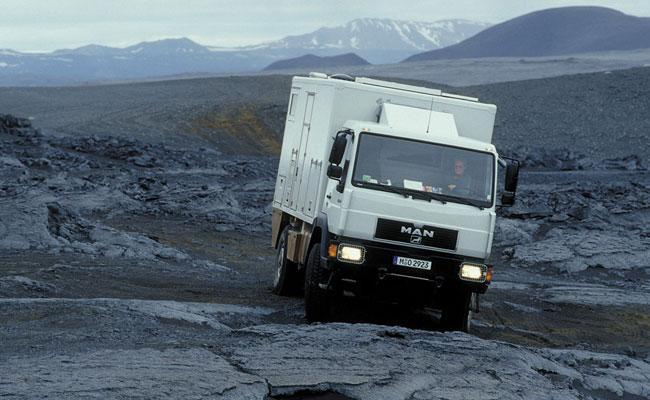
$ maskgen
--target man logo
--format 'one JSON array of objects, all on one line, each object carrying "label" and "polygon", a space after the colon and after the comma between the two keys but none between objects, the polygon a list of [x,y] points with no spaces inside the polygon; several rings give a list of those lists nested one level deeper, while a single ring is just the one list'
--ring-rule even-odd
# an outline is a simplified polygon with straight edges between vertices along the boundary
[{"label": "man logo", "polygon": [[403,233],[410,234],[412,239],[414,235],[415,236],[425,237],[432,238],[434,237],[434,231],[421,228],[417,228],[413,229],[412,227],[405,226],[401,226],[401,228],[400,232]]},{"label": "man logo", "polygon": [[410,243],[413,244],[421,244],[422,240],[422,236],[414,234],[410,236]]}]

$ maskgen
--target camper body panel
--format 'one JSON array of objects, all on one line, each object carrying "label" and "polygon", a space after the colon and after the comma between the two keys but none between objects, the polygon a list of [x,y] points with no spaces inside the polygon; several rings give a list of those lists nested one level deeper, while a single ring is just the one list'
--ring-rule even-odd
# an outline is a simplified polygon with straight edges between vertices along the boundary
[{"label": "camper body panel", "polygon": [[290,215],[305,221],[311,223],[319,211],[319,199],[326,179],[327,155],[331,141],[331,117],[330,109],[333,101],[334,85],[326,82],[315,85],[311,80],[305,81],[294,78],[284,134],[273,205],[277,208]]}]

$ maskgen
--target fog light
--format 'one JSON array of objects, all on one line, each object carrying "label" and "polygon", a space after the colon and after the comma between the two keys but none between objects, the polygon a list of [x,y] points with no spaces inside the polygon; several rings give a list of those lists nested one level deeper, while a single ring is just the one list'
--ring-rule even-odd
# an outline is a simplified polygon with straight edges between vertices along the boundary
[{"label": "fog light", "polygon": [[459,273],[459,277],[464,280],[476,282],[483,282],[486,280],[487,268],[485,265],[481,264],[463,263],[461,266]]},{"label": "fog light", "polygon": [[340,244],[338,247],[337,259],[340,261],[357,264],[363,263],[365,258],[365,248],[361,246],[350,245],[346,244]]}]

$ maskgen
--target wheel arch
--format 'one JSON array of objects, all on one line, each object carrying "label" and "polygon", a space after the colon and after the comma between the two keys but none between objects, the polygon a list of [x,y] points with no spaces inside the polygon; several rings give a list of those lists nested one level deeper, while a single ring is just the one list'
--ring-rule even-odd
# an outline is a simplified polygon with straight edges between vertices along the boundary
[{"label": "wheel arch", "polygon": [[327,215],[323,213],[320,213],[314,221],[308,251],[314,244],[318,244],[320,247],[320,253],[321,257],[327,257],[327,241],[329,234],[327,223]]}]

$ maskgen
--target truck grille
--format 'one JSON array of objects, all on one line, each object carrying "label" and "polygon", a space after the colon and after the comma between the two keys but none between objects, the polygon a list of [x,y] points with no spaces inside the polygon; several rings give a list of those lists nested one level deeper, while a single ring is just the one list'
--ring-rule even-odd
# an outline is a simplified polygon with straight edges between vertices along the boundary
[{"label": "truck grille", "polygon": [[423,246],[454,250],[456,249],[458,232],[459,231],[424,225],[417,226],[412,223],[390,220],[379,218],[377,224],[375,238]]}]

